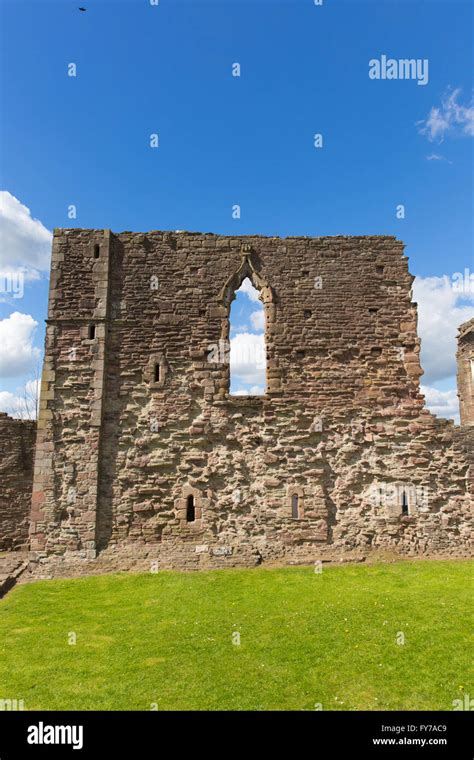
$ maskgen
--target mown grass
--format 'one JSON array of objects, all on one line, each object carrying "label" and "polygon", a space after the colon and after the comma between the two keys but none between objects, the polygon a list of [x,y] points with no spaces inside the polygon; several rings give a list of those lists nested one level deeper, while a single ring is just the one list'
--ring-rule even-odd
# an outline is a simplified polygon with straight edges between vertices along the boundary
[{"label": "mown grass", "polygon": [[[472,595],[473,561],[421,561],[390,564],[327,567],[320,575],[311,568],[228,570],[195,573],[161,572],[156,574],[114,575],[34,583],[17,587],[0,604],[0,699],[24,699],[26,709],[58,709],[150,710],[155,704],[159,710],[314,710],[318,704],[325,710],[452,709],[452,701],[474,691],[468,680]],[[76,633],[77,644],[68,644],[69,633]]]}]

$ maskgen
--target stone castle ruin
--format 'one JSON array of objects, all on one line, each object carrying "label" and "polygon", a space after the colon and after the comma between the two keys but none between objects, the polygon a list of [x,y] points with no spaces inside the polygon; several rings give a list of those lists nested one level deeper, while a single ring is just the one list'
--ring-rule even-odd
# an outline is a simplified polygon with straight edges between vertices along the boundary
[{"label": "stone castle ruin", "polygon": [[[45,357],[38,424],[29,542],[34,562],[84,564],[111,561],[124,568],[140,557],[155,560],[162,567],[189,569],[356,558],[381,550],[400,555],[467,556],[470,552],[474,482],[474,320],[461,327],[458,356],[461,427],[427,412],[419,387],[420,369],[416,306],[411,299],[412,280],[402,244],[393,237],[238,237],[182,232],[119,233],[100,230],[65,229],[54,233]],[[245,277],[257,288],[264,306],[267,384],[264,396],[230,396],[228,352],[230,304]]]}]

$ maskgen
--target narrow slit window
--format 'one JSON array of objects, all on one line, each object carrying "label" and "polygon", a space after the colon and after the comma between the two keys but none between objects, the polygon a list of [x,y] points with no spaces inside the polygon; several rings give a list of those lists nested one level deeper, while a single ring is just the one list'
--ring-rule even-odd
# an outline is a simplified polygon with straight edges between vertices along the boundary
[{"label": "narrow slit window", "polygon": [[409,509],[407,496],[406,491],[403,491],[402,496],[402,515],[408,515],[409,513]]},{"label": "narrow slit window", "polygon": [[194,522],[195,520],[195,513],[194,496],[192,495],[188,495],[187,499],[186,518],[187,522]]},{"label": "narrow slit window", "polygon": [[157,363],[154,368],[154,382],[160,382],[161,378],[161,370],[160,365],[161,364]]},{"label": "narrow slit window", "polygon": [[292,497],[291,501],[292,513],[292,518],[298,519],[299,517],[299,498],[298,494],[293,494]]},{"label": "narrow slit window", "polygon": [[100,257],[100,246],[99,244],[95,244],[94,247],[94,258],[97,259]]},{"label": "narrow slit window", "polygon": [[89,325],[88,336],[90,340],[94,340],[96,336],[96,327],[94,324],[90,324],[92,325]]}]

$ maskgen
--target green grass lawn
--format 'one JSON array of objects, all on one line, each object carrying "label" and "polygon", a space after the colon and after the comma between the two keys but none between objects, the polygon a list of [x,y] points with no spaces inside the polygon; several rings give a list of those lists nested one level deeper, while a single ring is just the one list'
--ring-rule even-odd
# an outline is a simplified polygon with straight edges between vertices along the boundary
[{"label": "green grass lawn", "polygon": [[[314,710],[319,703],[323,710],[432,709],[451,710],[453,700],[474,693],[474,685],[468,683],[473,562],[463,561],[422,561],[388,564],[328,567],[319,575],[311,568],[228,570],[193,573],[122,574],[67,580],[38,582],[17,587],[0,602],[0,699],[24,699],[26,709],[106,709],[165,710]],[[71,631],[78,637],[75,646],[67,642]],[[396,643],[399,632],[404,634],[405,644]]]}]

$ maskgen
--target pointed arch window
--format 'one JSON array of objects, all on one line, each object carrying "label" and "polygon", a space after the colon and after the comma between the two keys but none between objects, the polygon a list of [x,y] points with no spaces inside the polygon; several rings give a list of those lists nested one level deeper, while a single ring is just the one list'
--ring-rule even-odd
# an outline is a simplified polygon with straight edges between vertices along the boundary
[{"label": "pointed arch window", "polygon": [[[227,349],[225,373],[227,392],[230,396],[263,396],[269,389],[267,374],[267,364],[272,348],[271,338],[274,315],[274,299],[272,290],[260,275],[255,266],[248,246],[243,246],[241,263],[237,271],[229,277],[220,294],[220,300],[226,311],[226,316],[222,318],[221,338]],[[277,385],[276,372],[272,378],[273,387]]]},{"label": "pointed arch window", "polygon": [[264,395],[266,388],[266,354],[265,331],[265,311],[260,299],[260,293],[253,285],[249,278],[245,278],[237,291],[230,306],[229,321],[229,391],[231,395],[242,396],[249,395],[253,396]]}]

